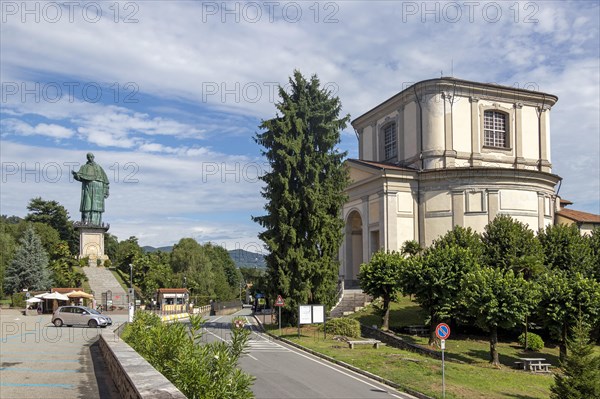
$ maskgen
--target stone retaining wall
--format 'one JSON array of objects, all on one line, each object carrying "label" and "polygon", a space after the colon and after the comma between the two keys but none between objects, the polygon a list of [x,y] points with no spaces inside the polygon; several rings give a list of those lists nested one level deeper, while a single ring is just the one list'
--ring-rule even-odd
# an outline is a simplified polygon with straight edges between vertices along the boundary
[{"label": "stone retaining wall", "polygon": [[436,351],[417,345],[407,342],[400,337],[396,336],[395,334],[377,329],[361,324],[361,332],[362,336],[379,340],[390,346],[411,351],[441,360],[441,352]]},{"label": "stone retaining wall", "polygon": [[111,377],[120,394],[120,398],[127,399],[185,399],[186,397],[165,377],[160,373],[143,358],[132,348],[128,344],[121,340],[115,332],[104,330],[100,336],[98,341],[102,355],[107,366]]}]

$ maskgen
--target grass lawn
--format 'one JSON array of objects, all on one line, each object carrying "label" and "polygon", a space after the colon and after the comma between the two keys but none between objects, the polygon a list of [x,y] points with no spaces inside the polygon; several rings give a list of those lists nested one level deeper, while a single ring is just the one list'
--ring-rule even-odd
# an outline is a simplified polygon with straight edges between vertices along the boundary
[{"label": "grass lawn", "polygon": [[115,269],[109,269],[118,282],[121,286],[125,292],[128,292],[129,287],[128,283],[129,285],[128,279],[126,282],[122,272],[119,271]]},{"label": "grass lawn", "polygon": [[[299,339],[296,328],[287,328],[282,330],[283,337],[309,348],[373,373],[407,387],[437,398],[441,398],[441,361],[410,352],[382,345],[379,349],[360,346],[350,350],[344,342],[334,341],[330,335],[325,341],[321,332],[316,327],[305,326]],[[523,399],[548,398],[553,380],[553,375],[534,374],[509,368],[496,369],[489,366],[486,361],[474,361],[467,363],[446,362],[446,398],[518,398]],[[478,360],[483,343],[479,341],[458,341],[457,348],[463,348],[461,353],[476,353],[470,355]],[[276,326],[271,332],[278,334]],[[453,352],[448,344],[448,352]],[[465,351],[464,346],[468,347]]]}]

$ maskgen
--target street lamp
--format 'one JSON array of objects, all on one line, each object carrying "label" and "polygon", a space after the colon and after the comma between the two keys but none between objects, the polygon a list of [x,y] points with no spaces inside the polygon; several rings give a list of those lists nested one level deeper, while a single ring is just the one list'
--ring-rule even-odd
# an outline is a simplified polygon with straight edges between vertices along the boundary
[{"label": "street lamp", "polygon": [[129,266],[130,268],[130,279],[129,300],[129,317],[128,319],[130,323],[131,321],[132,323],[134,314],[135,306],[133,284],[133,266],[130,262]]}]

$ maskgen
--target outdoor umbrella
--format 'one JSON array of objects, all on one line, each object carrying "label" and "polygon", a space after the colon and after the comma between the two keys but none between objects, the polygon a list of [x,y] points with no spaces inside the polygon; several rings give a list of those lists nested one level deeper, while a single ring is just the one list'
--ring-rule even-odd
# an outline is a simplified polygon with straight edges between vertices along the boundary
[{"label": "outdoor umbrella", "polygon": [[81,291],[73,291],[66,294],[66,296],[70,298],[81,298],[92,299],[95,297],[94,296],[88,293]]},{"label": "outdoor umbrella", "polygon": [[58,300],[67,301],[69,300],[69,297],[65,295],[61,294],[57,292],[53,292],[53,293],[46,294],[41,297],[43,299],[54,299]]},{"label": "outdoor umbrella", "polygon": [[28,299],[27,298],[26,302],[31,303],[36,303],[43,302],[43,300],[39,298],[35,297],[33,297]]}]

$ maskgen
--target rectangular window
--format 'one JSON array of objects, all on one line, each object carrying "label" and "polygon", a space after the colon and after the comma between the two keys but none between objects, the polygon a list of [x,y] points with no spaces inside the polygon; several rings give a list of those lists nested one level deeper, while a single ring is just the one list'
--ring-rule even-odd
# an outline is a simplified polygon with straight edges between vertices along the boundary
[{"label": "rectangular window", "polygon": [[384,151],[386,160],[390,159],[396,156],[397,154],[396,128],[396,123],[390,123],[384,127]]},{"label": "rectangular window", "polygon": [[506,114],[495,111],[484,111],[484,146],[507,148],[507,133]]}]

